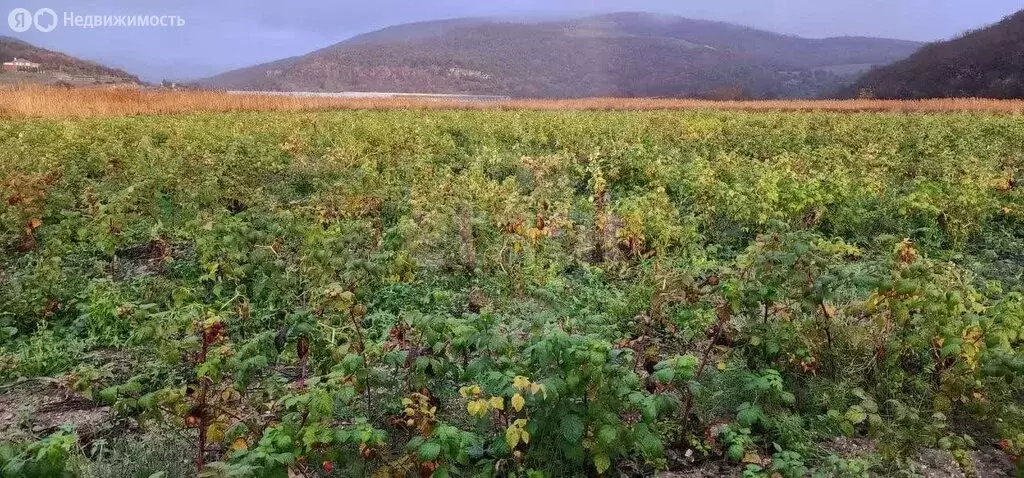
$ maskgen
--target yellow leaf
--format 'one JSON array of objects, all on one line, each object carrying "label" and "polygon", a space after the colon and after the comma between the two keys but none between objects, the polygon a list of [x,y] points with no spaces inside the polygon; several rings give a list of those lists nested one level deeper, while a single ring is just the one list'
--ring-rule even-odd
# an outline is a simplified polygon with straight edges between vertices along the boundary
[{"label": "yellow leaf", "polygon": [[594,463],[595,467],[599,474],[602,474],[609,469],[611,464],[610,459],[607,454],[599,454],[594,457]]},{"label": "yellow leaf", "polygon": [[501,397],[492,397],[489,402],[490,407],[493,409],[504,410],[504,399]]},{"label": "yellow leaf", "polygon": [[519,393],[515,393],[511,400],[513,409],[517,412],[521,411],[525,405],[525,399]]},{"label": "yellow leaf", "polygon": [[247,441],[243,438],[240,437],[235,439],[230,445],[230,449],[234,451],[241,450],[247,450],[248,446]]},{"label": "yellow leaf", "polygon": [[727,364],[723,361],[718,361],[716,365],[716,368],[720,371],[725,371],[727,368]]},{"label": "yellow leaf", "polygon": [[520,437],[524,444],[528,444],[530,439],[530,435],[527,431],[523,430],[520,433]]},{"label": "yellow leaf", "polygon": [[745,464],[756,464],[760,465],[762,462],[761,457],[757,453],[753,452],[748,452],[743,455],[741,462]]},{"label": "yellow leaf", "polygon": [[506,431],[505,436],[506,442],[510,449],[514,449],[518,443],[520,438],[520,430],[514,426],[510,426]]},{"label": "yellow leaf", "polygon": [[213,423],[207,427],[206,433],[207,439],[211,442],[220,442],[225,438],[225,434],[222,428],[219,423]]},{"label": "yellow leaf", "polygon": [[535,395],[539,392],[538,391],[542,393],[543,396],[546,400],[547,396],[546,391],[546,386],[542,384],[537,383],[533,383],[531,386],[531,393]]},{"label": "yellow leaf", "polygon": [[486,400],[482,399],[478,399],[470,402],[467,405],[467,410],[471,416],[481,416],[485,415],[488,409],[488,404]]},{"label": "yellow leaf", "polygon": [[983,336],[983,332],[980,327],[976,326],[971,326],[964,331],[962,335],[964,340],[971,342],[976,342],[980,340]]},{"label": "yellow leaf", "polygon": [[477,397],[481,392],[480,386],[474,385],[473,386],[461,387],[459,390],[460,395],[464,398],[469,398],[470,396]]},{"label": "yellow leaf", "polygon": [[513,379],[513,386],[517,389],[524,392],[527,388],[531,386],[531,381],[527,378],[522,376],[518,376]]}]

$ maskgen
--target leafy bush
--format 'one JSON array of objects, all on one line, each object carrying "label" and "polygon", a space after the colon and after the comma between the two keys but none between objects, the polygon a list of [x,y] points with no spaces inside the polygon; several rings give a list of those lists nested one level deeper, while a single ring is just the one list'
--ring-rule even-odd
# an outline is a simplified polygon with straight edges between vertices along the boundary
[{"label": "leafy bush", "polygon": [[[997,441],[1014,457],[1024,448],[1021,261],[1023,200],[1017,182],[1024,131],[1016,119],[991,115],[862,115],[695,112],[393,112],[210,115],[74,121],[0,121],[0,380],[57,375],[84,399],[112,407],[118,424],[138,424],[158,435],[151,446],[81,447],[69,433],[4,445],[3,465],[23,474],[83,469],[102,474],[180,473],[184,455],[203,476],[286,476],[290,474],[517,475],[645,474],[719,460],[755,476],[857,476],[904,467],[922,447],[948,450],[969,470],[969,451]],[[827,444],[841,436],[875,440],[867,456],[845,456]],[[154,468],[131,466],[127,455],[143,456]]]}]

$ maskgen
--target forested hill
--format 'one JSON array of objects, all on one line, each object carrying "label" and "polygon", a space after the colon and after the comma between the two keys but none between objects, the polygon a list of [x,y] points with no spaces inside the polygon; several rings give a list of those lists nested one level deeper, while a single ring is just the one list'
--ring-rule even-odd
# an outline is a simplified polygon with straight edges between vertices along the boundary
[{"label": "forested hill", "polygon": [[519,22],[474,18],[448,20],[400,25],[361,35],[309,54],[233,71],[201,81],[206,86],[227,89],[295,91],[368,91],[493,94],[521,97],[579,97],[596,96],[813,97],[851,83],[859,73],[875,65],[891,63],[909,55],[921,45],[910,41],[855,37],[812,39],[774,33],[731,24],[644,13],[618,13],[561,21]]},{"label": "forested hill", "polygon": [[81,59],[62,53],[41,48],[15,38],[0,35],[0,62],[7,62],[15,58],[26,59],[39,64],[44,72],[57,72],[72,75],[98,76],[111,77],[130,82],[140,82],[137,77],[119,69],[109,67],[93,62]]},{"label": "forested hill", "polygon": [[872,70],[854,85],[845,91],[845,96],[861,95],[882,98],[915,99],[921,98],[956,97],[1024,98],[1024,9],[989,27],[971,32],[953,40],[930,44],[908,58],[890,65]]}]

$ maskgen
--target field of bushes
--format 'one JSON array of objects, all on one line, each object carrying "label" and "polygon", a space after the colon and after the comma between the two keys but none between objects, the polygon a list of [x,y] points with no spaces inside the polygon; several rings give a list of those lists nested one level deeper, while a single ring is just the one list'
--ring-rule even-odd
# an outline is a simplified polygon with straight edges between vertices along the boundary
[{"label": "field of bushes", "polygon": [[122,118],[0,120],[0,476],[182,477],[401,476],[742,476],[746,477],[1019,476],[1024,436],[1024,121],[999,113],[872,113],[689,111],[394,111],[200,113]]}]

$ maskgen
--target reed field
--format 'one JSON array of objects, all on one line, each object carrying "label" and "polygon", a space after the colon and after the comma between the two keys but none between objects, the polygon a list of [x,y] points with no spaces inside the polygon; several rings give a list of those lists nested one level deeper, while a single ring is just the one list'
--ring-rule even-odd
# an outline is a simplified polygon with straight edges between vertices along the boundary
[{"label": "reed field", "polygon": [[34,86],[0,87],[0,117],[16,118],[21,117],[96,117],[213,112],[274,111],[317,111],[367,109],[542,110],[715,110],[767,112],[778,111],[889,112],[981,112],[1019,115],[1024,109],[1024,100],[998,100],[965,98],[903,101],[895,100],[787,100],[719,101],[686,99],[596,98],[557,100],[513,100],[473,102],[433,98],[344,98],[275,96],[255,94],[231,94],[216,91],[144,90],[132,88],[63,88]]},{"label": "reed field", "polygon": [[155,92],[24,88],[0,94],[0,476],[184,477],[398,476],[683,476],[806,477],[933,476],[937,469],[969,476],[1021,476],[1024,435],[1024,127],[1020,101],[944,100],[917,102],[719,102],[607,99],[466,104],[404,100],[342,100],[229,95],[211,92]]}]

